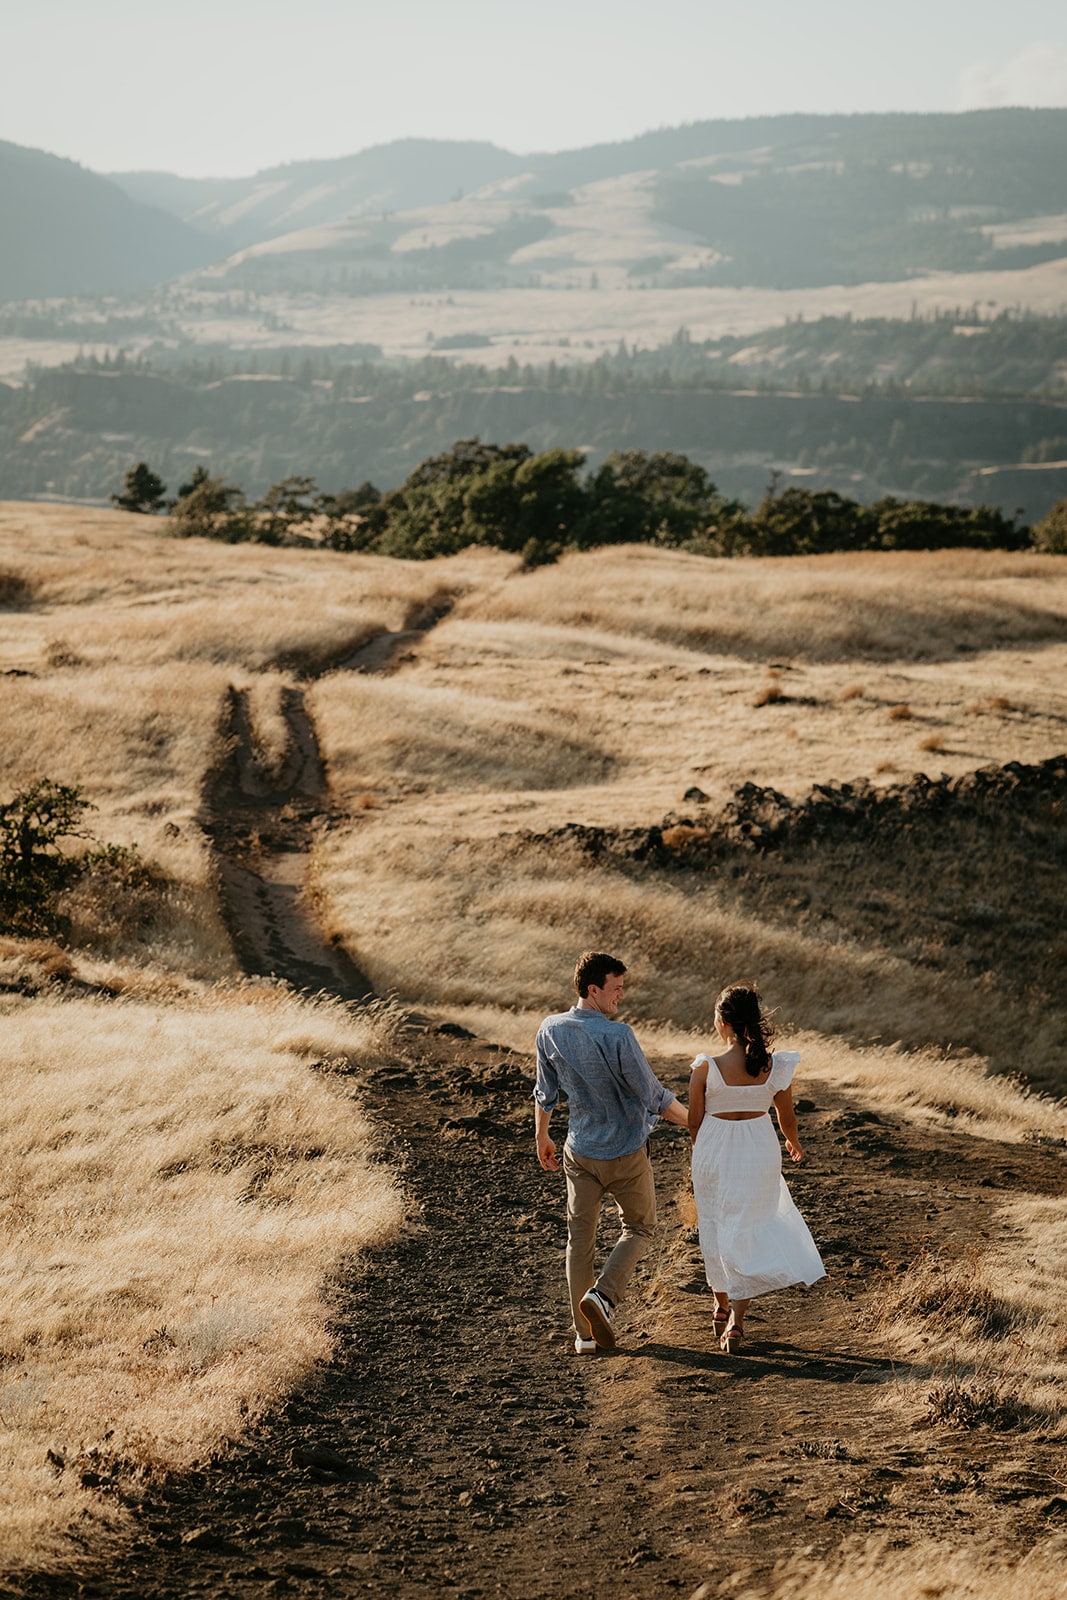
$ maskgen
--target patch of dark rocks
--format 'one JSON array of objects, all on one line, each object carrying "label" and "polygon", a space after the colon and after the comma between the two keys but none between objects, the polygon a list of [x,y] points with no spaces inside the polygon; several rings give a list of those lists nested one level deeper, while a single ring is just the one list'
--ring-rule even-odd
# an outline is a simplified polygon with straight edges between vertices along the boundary
[{"label": "patch of dark rocks", "polygon": [[646,828],[620,829],[569,823],[539,834],[526,829],[515,836],[525,844],[575,848],[589,860],[611,859],[678,867],[703,866],[738,850],[769,852],[790,844],[800,845],[871,829],[908,831],[912,826],[947,815],[989,817],[1033,809],[1041,820],[1060,815],[1067,802],[1067,753],[1032,765],[1013,761],[954,776],[917,773],[908,781],[880,787],[864,777],[851,782],[815,784],[806,795],[794,800],[770,786],[745,783],[718,811],[711,808],[701,790],[691,788],[685,795],[695,806],[689,813],[668,813],[660,823]]}]

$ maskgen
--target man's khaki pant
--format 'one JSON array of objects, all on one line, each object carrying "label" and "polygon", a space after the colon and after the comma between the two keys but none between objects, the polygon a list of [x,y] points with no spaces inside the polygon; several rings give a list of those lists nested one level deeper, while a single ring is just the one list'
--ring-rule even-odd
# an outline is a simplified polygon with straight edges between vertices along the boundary
[{"label": "man's khaki pant", "polygon": [[[586,1340],[591,1336],[589,1326],[579,1310],[579,1302],[593,1282],[616,1305],[622,1299],[635,1267],[648,1248],[657,1223],[653,1175],[647,1147],[617,1159],[598,1160],[581,1157],[564,1146],[563,1165],[566,1179],[568,1238],[566,1268],[575,1334]],[[602,1203],[608,1195],[615,1201],[622,1223],[622,1232],[599,1277],[594,1276],[596,1234]]]}]

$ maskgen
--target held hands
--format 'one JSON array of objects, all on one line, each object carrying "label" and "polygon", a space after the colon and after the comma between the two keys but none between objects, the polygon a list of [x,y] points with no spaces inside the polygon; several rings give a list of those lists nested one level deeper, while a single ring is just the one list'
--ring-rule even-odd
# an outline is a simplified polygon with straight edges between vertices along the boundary
[{"label": "held hands", "polygon": [[537,1154],[540,1165],[545,1171],[554,1172],[559,1171],[559,1162],[555,1153],[556,1147],[552,1139],[546,1139],[537,1143]]},{"label": "held hands", "polygon": [[799,1144],[786,1138],[786,1148],[793,1163],[799,1163],[803,1157],[803,1153]]}]

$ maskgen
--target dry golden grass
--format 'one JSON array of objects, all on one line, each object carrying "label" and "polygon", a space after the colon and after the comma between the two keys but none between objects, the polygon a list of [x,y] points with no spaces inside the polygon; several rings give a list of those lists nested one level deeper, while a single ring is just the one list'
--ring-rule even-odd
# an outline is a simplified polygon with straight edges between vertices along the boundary
[{"label": "dry golden grass", "polygon": [[478,620],[529,622],[642,637],[701,653],[762,660],[830,661],[954,659],[960,652],[1063,642],[1067,628],[1067,574],[1060,558],[970,551],[840,554],[806,558],[710,561],[642,546],[578,554],[467,599],[460,614]]},{"label": "dry golden grass", "polygon": [[[732,1590],[737,1600],[1059,1600],[1063,1592],[1064,1542],[1061,1536],[1042,1540],[1019,1562],[1005,1568],[1003,1550],[993,1545],[957,1548],[946,1542],[923,1540],[904,1550],[888,1539],[848,1540],[832,1559],[813,1560],[799,1554],[779,1569],[766,1585]],[[711,1585],[698,1587],[691,1600],[710,1600],[716,1589]]]},{"label": "dry golden grass", "polygon": [[[124,953],[143,961],[150,943],[159,959],[198,976],[217,977],[233,971],[228,941],[220,922],[199,820],[205,777],[219,753],[218,731],[229,684],[248,689],[254,736],[266,772],[278,767],[288,743],[279,700],[285,681],[276,664],[297,663],[308,669],[340,659],[380,632],[403,628],[410,618],[484,574],[496,577],[514,563],[490,553],[423,566],[316,551],[273,550],[168,539],[159,519],[61,507],[0,504],[0,568],[5,574],[6,609],[0,612],[0,673],[6,673],[0,709],[0,795],[4,798],[41,775],[77,786],[96,808],[89,821],[98,838],[136,847],[175,885],[143,937],[128,944]],[[117,930],[98,947],[111,956],[123,953]],[[90,943],[91,920],[82,922],[82,934]]]},{"label": "dry golden grass", "polygon": [[317,550],[230,546],[207,540],[178,541],[166,536],[167,522],[154,518],[21,504],[0,504],[0,568],[25,585],[33,605],[5,613],[0,631],[0,665],[36,669],[49,660],[96,666],[118,663],[124,666],[208,664],[256,671],[282,663],[318,669],[355,651],[373,634],[405,627],[412,612],[466,587],[471,574],[502,574],[514,563],[494,552],[432,564],[402,563]]},{"label": "dry golden grass", "polygon": [[300,1002],[279,990],[186,993],[181,1003],[6,1000],[0,1039],[5,1091],[0,1130],[0,1226],[3,1236],[0,1408],[0,1493],[5,1503],[0,1559],[3,1570],[62,1559],[74,1519],[113,1522],[100,1500],[80,1487],[80,1467],[135,1473],[189,1464],[273,1404],[323,1357],[329,1345],[327,1281],[343,1261],[387,1236],[402,1218],[402,1200],[386,1170],[367,1161],[375,1137],[341,1078],[313,1074],[308,1064],[325,1060],[368,1061],[390,1045],[381,1020],[354,1017],[344,1008]]},{"label": "dry golden grass", "polygon": [[913,1422],[933,1422],[956,1430],[978,1427],[1011,1433],[1013,1439],[1036,1433],[1045,1438],[1067,1438],[1067,1408],[1064,1397],[1067,1374],[1067,1200],[1026,1195],[998,1206],[996,1223],[1003,1240],[991,1248],[978,1245],[960,1261],[925,1253],[896,1276],[872,1307],[893,1353],[906,1360],[909,1377],[896,1380],[885,1399]]},{"label": "dry golden grass", "polygon": [[361,788],[370,783],[395,793],[499,790],[502,767],[515,787],[524,790],[552,789],[599,780],[610,763],[592,728],[580,715],[554,716],[547,706],[533,712],[516,704],[509,713],[499,699],[443,684],[422,686],[405,677],[378,679],[337,672],[316,685],[313,697],[315,712],[328,732],[323,747],[341,789],[348,792],[350,777]]}]

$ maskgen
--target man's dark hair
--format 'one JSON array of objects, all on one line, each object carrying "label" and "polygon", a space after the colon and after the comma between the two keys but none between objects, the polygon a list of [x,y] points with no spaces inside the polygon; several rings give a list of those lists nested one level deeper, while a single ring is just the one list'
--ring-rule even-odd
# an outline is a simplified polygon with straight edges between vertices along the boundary
[{"label": "man's dark hair", "polygon": [[590,986],[603,987],[606,977],[610,974],[622,976],[628,971],[625,965],[620,959],[604,953],[586,951],[577,960],[574,975],[574,985],[580,998],[587,998]]}]

